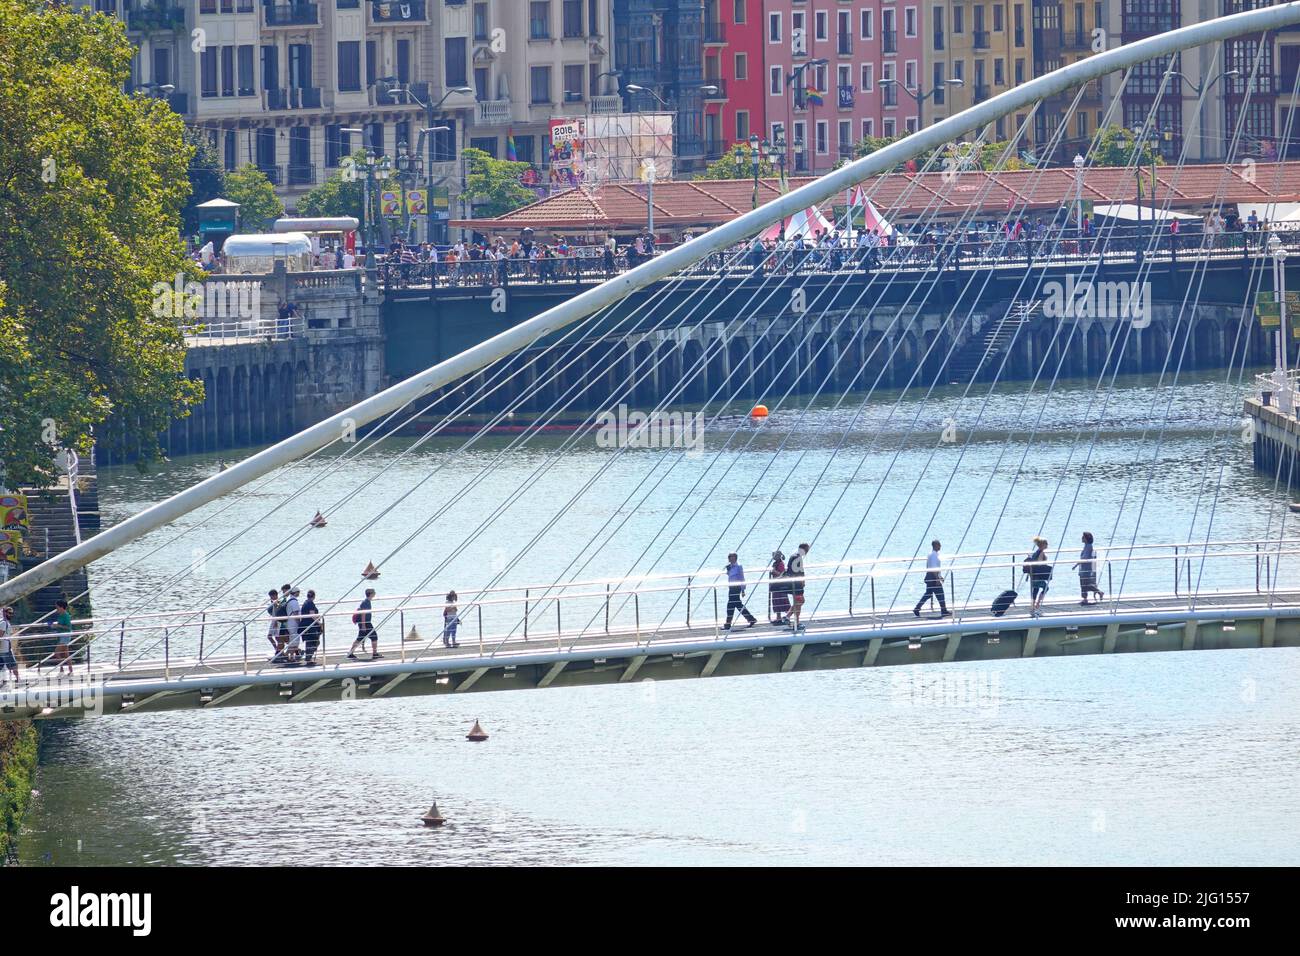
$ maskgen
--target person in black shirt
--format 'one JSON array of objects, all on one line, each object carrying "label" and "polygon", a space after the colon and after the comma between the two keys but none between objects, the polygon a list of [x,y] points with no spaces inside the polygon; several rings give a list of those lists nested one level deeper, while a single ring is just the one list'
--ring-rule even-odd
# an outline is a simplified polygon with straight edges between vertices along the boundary
[{"label": "person in black shirt", "polygon": [[367,638],[371,641],[372,651],[372,659],[378,659],[383,656],[377,650],[378,635],[372,623],[371,607],[375,589],[366,589],[364,599],[353,616],[353,621],[357,624],[358,632],[347,657],[350,660],[357,660],[356,651],[359,646],[364,652],[364,643]]},{"label": "person in black shirt", "polygon": [[324,621],[315,602],[315,590],[308,590],[306,598],[300,609],[300,626],[305,648],[305,663],[309,665],[314,663],[314,658],[321,641],[324,630]]}]

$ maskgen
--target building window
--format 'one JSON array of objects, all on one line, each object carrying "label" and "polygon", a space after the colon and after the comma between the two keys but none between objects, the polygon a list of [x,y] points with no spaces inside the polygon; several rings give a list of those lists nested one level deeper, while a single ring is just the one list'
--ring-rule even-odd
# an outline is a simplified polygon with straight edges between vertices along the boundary
[{"label": "building window", "polygon": [[916,132],[917,126],[917,119],[914,117],[908,117],[906,120],[906,128],[908,133],[912,133]]},{"label": "building window", "polygon": [[817,11],[815,15],[815,39],[819,41],[824,41],[828,39],[828,17],[826,11]]},{"label": "building window", "polygon": [[565,102],[582,102],[584,98],[585,69],[582,65],[564,66],[564,96]]},{"label": "building window", "polygon": [[486,153],[493,158],[498,158],[498,140],[496,136],[490,137],[476,137],[470,139],[470,148],[476,149]]},{"label": "building window", "polygon": [[376,82],[378,59],[376,43],[374,40],[367,40],[365,44],[365,81],[367,87],[373,87]]},{"label": "building window", "polygon": [[860,34],[862,39],[867,40],[872,39],[874,35],[874,11],[871,9],[863,9],[860,13]]},{"label": "building window", "polygon": [[364,131],[363,135],[366,147],[377,156],[385,155],[385,128],[382,122],[367,123],[362,127]]},{"label": "building window", "polygon": [[1014,66],[1014,81],[1017,86],[1022,85],[1025,81],[1025,61],[1022,59],[1016,59]]},{"label": "building window", "polygon": [[599,0],[588,0],[588,34],[593,37],[597,37],[601,35],[600,27],[599,8],[600,4]]},{"label": "building window", "polygon": [[748,80],[747,61],[747,54],[743,53],[736,53],[734,63],[734,71],[735,79],[739,81]]},{"label": "building window", "polygon": [[782,96],[782,68],[779,66],[772,66],[769,70],[769,94],[775,96]]},{"label": "building window", "polygon": [[1014,38],[1014,44],[1017,48],[1025,46],[1023,5],[1017,4],[1013,10]]},{"label": "building window", "polygon": [[223,155],[224,166],[227,171],[233,171],[238,166],[237,145],[237,132],[234,130],[227,130],[224,132]]},{"label": "building window", "polygon": [[874,138],[874,119],[863,119],[861,122],[862,139]]},{"label": "building window", "polygon": [[1000,58],[995,58],[993,62],[994,67],[993,74],[994,84],[998,86],[1005,85],[1005,78],[1004,61]]},{"label": "building window", "polygon": [[583,36],[583,17],[582,0],[564,0],[562,10],[562,19],[563,37],[568,38],[578,38]]},{"label": "building window", "polygon": [[782,20],[780,12],[774,12],[769,14],[768,29],[768,38],[770,43],[780,43],[782,39]]},{"label": "building window", "polygon": [[210,46],[203,49],[200,59],[200,92],[202,97],[214,97],[218,95],[218,51],[216,47]]},{"label": "building window", "polygon": [[467,39],[463,37],[457,38],[445,38],[444,43],[445,71],[445,83],[448,88],[467,85]]},{"label": "building window", "polygon": [[549,0],[530,0],[530,39],[550,39],[550,5]]},{"label": "building window", "polygon": [[411,82],[412,76],[411,65],[412,61],[411,54],[411,41],[407,39],[397,39],[396,44],[396,75],[399,83],[405,85]]},{"label": "building window", "polygon": [[344,131],[345,127],[340,124],[326,125],[325,132],[325,164],[327,168],[338,168],[343,157],[351,154],[351,134]]},{"label": "building window", "polygon": [[255,94],[254,63],[255,57],[253,44],[245,44],[238,47],[237,52],[238,84],[238,96],[250,96]]},{"label": "building window", "polygon": [[917,11],[915,7],[905,7],[904,28],[904,33],[906,37],[913,38],[917,36]]},{"label": "building window", "polygon": [[487,41],[489,37],[489,25],[488,6],[486,2],[474,3],[473,14],[473,36],[476,41]]},{"label": "building window", "polygon": [[430,134],[430,140],[431,162],[453,162],[456,158],[456,121],[452,120],[440,121],[438,125],[447,128]]},{"label": "building window", "polygon": [[535,104],[551,104],[551,69],[548,65],[541,67],[532,67],[530,71],[530,103]]},{"label": "building window", "polygon": [[750,133],[750,128],[749,115],[748,111],[737,111],[736,116],[736,140],[741,141],[748,140]]},{"label": "building window", "polygon": [[884,118],[882,125],[884,138],[891,139],[895,137],[896,133],[896,121],[892,118]]},{"label": "building window", "polygon": [[535,144],[536,137],[530,135],[515,137],[516,151],[518,161],[531,164],[535,162],[536,155]]},{"label": "building window", "polygon": [[337,46],[338,52],[338,87],[340,91],[356,92],[361,90],[360,56],[360,41],[339,41]]},{"label": "building window", "polygon": [[842,120],[838,122],[837,133],[838,138],[837,143],[837,148],[841,158],[845,158],[851,155],[852,140],[851,121],[847,120]]},{"label": "building window", "polygon": [[1088,128],[1088,116],[1086,111],[1080,111],[1076,117],[1076,127],[1077,137],[1081,139],[1085,139],[1089,137]]},{"label": "building window", "polygon": [[861,65],[861,82],[860,84],[862,92],[871,92],[873,88],[873,82],[874,64],[870,63],[865,63]]},{"label": "building window", "polygon": [[221,68],[221,95],[226,98],[235,95],[234,46],[222,46],[220,50]]},{"label": "building window", "polygon": [[993,32],[1004,32],[1004,16],[1002,4],[993,4]]},{"label": "building window", "polygon": [[952,23],[951,32],[955,35],[960,35],[964,33],[964,8],[960,6],[954,6],[952,12]]},{"label": "building window", "polygon": [[933,63],[932,95],[936,106],[940,106],[945,104],[946,91],[945,76],[945,63],[941,61]]},{"label": "building window", "polygon": [[1006,140],[1005,123],[1005,117],[1000,117],[995,121],[996,139],[998,142],[1002,142]]},{"label": "building window", "polygon": [[746,0],[734,0],[733,7],[733,23],[740,25],[746,23]]},{"label": "building window", "polygon": [[487,101],[491,99],[490,92],[490,73],[489,68],[475,68],[474,73],[474,84],[476,100],[481,101]]},{"label": "building window", "polygon": [[905,62],[904,86],[908,89],[914,90],[917,88],[916,83],[917,63],[913,59]]},{"label": "building window", "polygon": [[944,8],[940,6],[933,6],[932,11],[933,46],[936,51],[942,51],[944,47]]}]

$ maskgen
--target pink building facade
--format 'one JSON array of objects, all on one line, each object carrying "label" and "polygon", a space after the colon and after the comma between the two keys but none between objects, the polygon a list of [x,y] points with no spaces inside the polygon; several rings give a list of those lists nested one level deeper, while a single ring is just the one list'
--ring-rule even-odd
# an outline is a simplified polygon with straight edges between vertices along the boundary
[{"label": "pink building facade", "polygon": [[748,141],[752,134],[762,139],[767,135],[765,117],[766,106],[763,33],[764,29],[763,0],[705,0],[703,51],[703,84],[719,88],[717,93],[706,93],[704,100],[704,126],[706,159],[713,160],[726,153],[735,143]]},{"label": "pink building facade", "polygon": [[[760,5],[765,128],[761,135],[774,142],[785,140],[788,172],[826,173],[852,154],[854,145],[866,136],[889,137],[913,131],[917,124],[917,102],[898,86],[916,89],[924,63],[922,4],[896,0],[746,0],[750,17]],[[898,81],[882,87],[881,78]]]}]

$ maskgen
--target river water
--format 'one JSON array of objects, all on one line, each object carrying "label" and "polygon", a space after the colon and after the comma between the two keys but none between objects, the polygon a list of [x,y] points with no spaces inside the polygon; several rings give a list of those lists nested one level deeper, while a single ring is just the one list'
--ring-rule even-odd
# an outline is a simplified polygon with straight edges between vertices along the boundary
[{"label": "river water", "polygon": [[[176,863],[874,863],[1275,864],[1295,862],[1300,835],[1300,651],[1277,649],[901,668],[354,703],[335,702],[86,720],[52,727],[20,856],[27,864]],[[768,423],[754,427],[737,407],[708,420],[702,449],[610,450],[585,437],[551,434],[518,449],[499,436],[465,450],[462,439],[390,440],[351,460],[324,453],[231,504],[214,504],[93,567],[94,604],[99,615],[252,604],[270,587],[291,579],[350,609],[365,561],[381,563],[380,596],[643,572],[717,570],[731,549],[760,569],[772,548],[812,540],[814,560],[921,554],[937,534],[948,551],[1028,550],[1028,538],[1041,531],[1070,558],[1084,528],[1113,552],[1129,542],[1276,537],[1286,514],[1286,495],[1251,468],[1236,395],[1217,372],[1162,389],[1153,378],[1127,378],[1098,398],[1092,382],[1061,382],[1046,396],[1017,384],[988,395],[876,393],[800,410],[775,403]],[[191,456],[144,475],[127,468],[100,471],[101,508],[110,524],[216,471],[216,457]],[[1196,568],[1204,588],[1252,586],[1253,559],[1228,559]],[[1170,589],[1171,568],[1131,565],[1124,592]],[[1006,585],[992,576],[957,586],[979,603]],[[430,833],[416,820],[435,796],[450,825]],[[330,524],[276,551],[320,507]],[[882,580],[880,600],[910,603],[914,586]],[[462,739],[476,717],[493,736],[482,745]],[[1066,601],[1073,585],[1063,565],[1053,592]],[[434,610],[405,622],[435,632]],[[310,487],[277,511],[286,491]],[[143,637],[124,652],[149,654]]]}]

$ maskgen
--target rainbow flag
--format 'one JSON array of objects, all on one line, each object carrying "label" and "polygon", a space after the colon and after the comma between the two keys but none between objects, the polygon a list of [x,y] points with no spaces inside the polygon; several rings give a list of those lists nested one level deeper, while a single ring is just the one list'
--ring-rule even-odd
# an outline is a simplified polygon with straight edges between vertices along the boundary
[{"label": "rainbow flag", "polygon": [[806,97],[808,102],[813,105],[823,105],[825,94],[814,87],[811,87],[806,90]]},{"label": "rainbow flag", "polygon": [[517,162],[518,160],[517,148],[511,131],[507,133],[506,148],[506,157],[508,161]]}]

